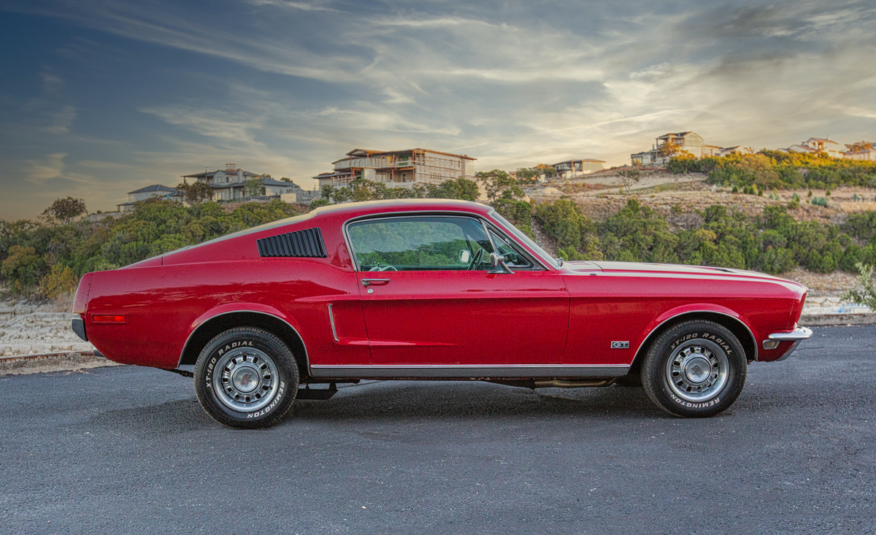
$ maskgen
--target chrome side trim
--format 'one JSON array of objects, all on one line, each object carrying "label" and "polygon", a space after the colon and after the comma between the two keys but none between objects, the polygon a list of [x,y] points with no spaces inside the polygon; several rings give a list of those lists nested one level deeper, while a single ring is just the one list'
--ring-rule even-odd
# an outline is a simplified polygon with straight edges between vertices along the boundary
[{"label": "chrome side trim", "polygon": [[626,375],[629,370],[629,365],[513,365],[495,366],[473,365],[359,365],[350,366],[312,365],[311,370],[312,377],[329,378],[379,378],[392,377],[415,378],[523,378],[546,377],[616,377]]},{"label": "chrome side trim", "polygon": [[328,304],[327,309],[328,307],[328,312],[333,338],[335,342],[339,342],[339,339],[336,330],[335,322],[332,309],[332,304]]},{"label": "chrome side trim", "polygon": [[769,340],[788,341],[798,341],[810,338],[812,334],[812,330],[805,327],[798,327],[790,332],[785,332],[773,333],[768,336]]},{"label": "chrome side trim", "polygon": [[192,336],[202,327],[214,319],[225,315],[239,313],[249,313],[267,316],[281,321],[294,331],[298,337],[304,350],[305,364],[307,369],[310,369],[309,361],[309,357],[307,349],[303,339],[298,331],[290,324],[285,320],[275,315],[259,311],[249,310],[233,310],[235,311],[224,312],[211,317],[206,320],[194,328],[187,338],[180,354],[176,368],[181,367],[181,362]]},{"label": "chrome side trim", "polygon": [[639,355],[642,349],[656,332],[666,323],[670,321],[686,315],[707,313],[725,316],[734,320],[743,326],[748,332],[754,344],[754,361],[758,361],[758,348],[757,341],[750,328],[742,321],[735,317],[725,313],[708,310],[697,310],[693,311],[688,311],[668,318],[655,327],[644,339],[637,349],[633,362],[635,362],[639,357]]}]

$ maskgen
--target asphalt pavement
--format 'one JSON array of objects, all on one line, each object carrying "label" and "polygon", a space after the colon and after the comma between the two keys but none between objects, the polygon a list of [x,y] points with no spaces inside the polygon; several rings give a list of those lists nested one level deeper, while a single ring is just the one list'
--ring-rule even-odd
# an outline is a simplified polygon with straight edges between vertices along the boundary
[{"label": "asphalt pavement", "polygon": [[671,417],[653,406],[640,388],[562,389],[531,390],[480,383],[430,382],[377,382],[345,387],[330,401],[300,401],[278,426],[262,431],[229,430],[212,421],[197,404],[191,380],[163,371],[131,367],[102,368],[76,372],[0,377],[0,533],[219,533],[223,534],[434,533],[876,533],[876,326],[821,328],[787,362],[751,365],[745,390],[730,411],[712,419],[688,420]]}]

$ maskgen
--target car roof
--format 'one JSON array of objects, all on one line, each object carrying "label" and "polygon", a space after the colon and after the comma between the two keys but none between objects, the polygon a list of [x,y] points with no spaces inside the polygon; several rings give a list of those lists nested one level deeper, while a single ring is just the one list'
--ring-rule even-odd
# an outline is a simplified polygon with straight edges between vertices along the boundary
[{"label": "car roof", "polygon": [[385,200],[347,203],[343,204],[321,207],[316,210],[313,215],[313,219],[336,218],[349,219],[362,216],[385,213],[410,212],[428,212],[455,211],[486,215],[492,210],[490,206],[476,202],[457,200],[435,199],[397,199],[395,200]]}]

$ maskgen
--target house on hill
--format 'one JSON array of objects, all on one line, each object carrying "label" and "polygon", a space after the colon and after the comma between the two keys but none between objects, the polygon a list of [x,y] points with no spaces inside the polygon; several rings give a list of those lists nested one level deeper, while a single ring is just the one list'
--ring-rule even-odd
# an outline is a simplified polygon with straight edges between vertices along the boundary
[{"label": "house on hill", "polygon": [[419,148],[394,151],[383,151],[360,149],[355,149],[347,153],[345,157],[333,162],[333,170],[313,177],[318,181],[320,189],[327,185],[339,187],[358,179],[362,179],[384,184],[390,187],[411,187],[415,184],[438,184],[447,180],[463,178],[472,178],[474,173],[473,166],[475,159],[466,155],[454,154]]},{"label": "house on hill", "polygon": [[213,190],[213,200],[223,200],[227,201],[243,199],[245,197],[244,192],[246,182],[250,180],[266,180],[271,179],[270,175],[260,174],[251,172],[238,168],[232,163],[227,163],[224,169],[213,171],[206,170],[201,173],[197,173],[183,176],[184,181],[190,178],[210,185]]},{"label": "house on hill", "polygon": [[574,159],[557,163],[551,165],[557,173],[557,178],[570,178],[582,174],[589,174],[593,172],[603,170],[605,161],[596,159]]},{"label": "house on hill", "polygon": [[868,143],[856,150],[850,150],[842,153],[845,159],[871,161],[876,161],[876,147],[874,147],[872,143]]},{"label": "house on hill", "polygon": [[818,138],[812,137],[799,144],[790,146],[786,149],[779,149],[780,152],[815,154],[825,154],[834,158],[844,158],[844,154],[839,149],[839,144],[836,142],[827,138]]},{"label": "house on hill", "polygon": [[132,211],[136,203],[152,198],[158,198],[177,201],[182,201],[181,196],[175,188],[161,185],[151,185],[128,193],[128,201],[117,206],[119,212],[125,212]]},{"label": "house on hill", "polygon": [[706,144],[703,137],[691,131],[686,131],[675,133],[668,133],[656,138],[651,150],[630,155],[633,165],[663,165],[671,159],[672,155],[661,154],[663,145],[672,144],[677,146],[680,153],[686,153],[698,159],[707,157],[722,156],[733,153],[752,153],[751,149],[738,146],[726,148]]}]

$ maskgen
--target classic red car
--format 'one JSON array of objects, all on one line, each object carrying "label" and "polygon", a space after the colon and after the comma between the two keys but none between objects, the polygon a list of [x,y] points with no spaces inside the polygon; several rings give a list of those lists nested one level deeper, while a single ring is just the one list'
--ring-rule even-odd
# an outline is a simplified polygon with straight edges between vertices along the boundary
[{"label": "classic red car", "polygon": [[730,407],[743,389],[748,362],[782,360],[812,331],[797,326],[807,291],[801,284],[754,272],[721,268],[616,262],[563,262],[552,257],[487,205],[462,201],[418,200],[357,203],[328,207],[152,258],[117,270],[89,273],[82,278],[75,297],[73,329],[108,358],[121,363],[161,368],[193,376],[199,402],[215,420],[233,427],[263,427],[279,422],[296,398],[329,398],[339,383],[366,379],[479,380],[533,388],[641,384],[655,404],[677,416],[712,416]]}]

